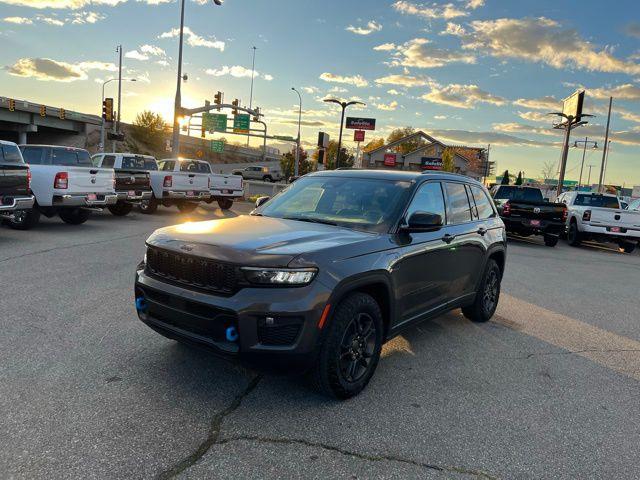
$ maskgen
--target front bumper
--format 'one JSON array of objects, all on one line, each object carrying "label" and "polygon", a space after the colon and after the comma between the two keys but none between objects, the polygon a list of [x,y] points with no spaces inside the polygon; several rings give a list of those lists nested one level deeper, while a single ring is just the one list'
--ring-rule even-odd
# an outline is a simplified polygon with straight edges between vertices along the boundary
[{"label": "front bumper", "polygon": [[536,219],[517,218],[509,217],[501,217],[508,232],[513,233],[524,232],[539,235],[548,235],[559,236],[564,230],[565,224],[560,222],[541,220],[536,224]]},{"label": "front bumper", "polygon": [[[53,195],[53,206],[58,207],[102,207],[116,204],[118,199],[117,195],[115,193],[101,194],[95,194],[87,193],[85,194],[73,194]],[[90,196],[95,195],[95,200]]]},{"label": "front bumper", "polygon": [[180,200],[196,201],[207,200],[211,198],[211,195],[209,191],[193,191],[193,195],[189,195],[189,191],[177,191],[169,190],[163,192],[163,199]]},{"label": "front bumper", "polygon": [[[138,309],[139,319],[151,328],[165,336],[203,346],[219,355],[248,363],[256,367],[274,368],[290,372],[300,372],[309,368],[320,331],[317,326],[325,306],[329,299],[330,291],[316,279],[309,286],[292,288],[245,288],[230,296],[221,296],[185,288],[157,278],[140,269],[136,273],[135,291],[136,299],[143,297],[146,309]],[[234,327],[239,335],[236,341],[229,341],[225,331],[230,327]]]},{"label": "front bumper", "polygon": [[28,210],[32,208],[35,200],[33,196],[23,196],[21,197],[5,197],[1,199],[0,206],[0,212],[10,212],[22,210]]},{"label": "front bumper", "polygon": [[138,191],[128,190],[126,191],[116,191],[117,200],[121,202],[134,203],[140,203],[141,201],[150,200],[152,197],[152,191]]}]

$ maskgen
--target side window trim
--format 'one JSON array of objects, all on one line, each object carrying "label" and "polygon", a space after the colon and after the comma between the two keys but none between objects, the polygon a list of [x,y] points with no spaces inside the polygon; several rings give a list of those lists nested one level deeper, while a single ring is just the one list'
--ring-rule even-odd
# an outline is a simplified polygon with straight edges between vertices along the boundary
[{"label": "side window trim", "polygon": [[445,226],[455,226],[464,225],[468,223],[472,223],[476,221],[472,219],[471,204],[470,204],[466,186],[466,183],[462,182],[452,181],[448,180],[442,183],[443,188],[445,195],[445,201],[447,213],[447,217],[453,218],[453,212],[451,211],[451,207],[448,193],[446,188],[446,184],[458,185],[462,185],[464,189],[468,204],[469,208],[469,215],[470,219],[464,222],[452,223],[446,223]]},{"label": "side window trim", "polygon": [[449,213],[448,210],[447,198],[443,186],[442,181],[438,180],[429,180],[419,184],[414,190],[412,197],[410,198],[397,223],[397,227],[407,220],[406,215],[420,190],[428,184],[432,184],[435,183],[439,184],[445,208],[445,217],[443,220],[443,226],[446,227]]}]

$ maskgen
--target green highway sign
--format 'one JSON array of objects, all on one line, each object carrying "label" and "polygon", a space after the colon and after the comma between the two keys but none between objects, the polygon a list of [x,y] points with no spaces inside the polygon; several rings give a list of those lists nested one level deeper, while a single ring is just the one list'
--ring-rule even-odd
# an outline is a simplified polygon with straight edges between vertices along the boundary
[{"label": "green highway sign", "polygon": [[234,125],[233,127],[234,133],[249,133],[250,125],[250,114],[239,114],[234,116]]},{"label": "green highway sign", "polygon": [[205,130],[211,132],[217,131],[218,132],[226,132],[227,126],[227,114],[221,114],[203,113],[203,117],[202,121]]},{"label": "green highway sign", "polygon": [[274,138],[279,140],[288,141],[295,141],[296,139],[290,136],[274,135]]},{"label": "green highway sign", "polygon": [[211,143],[211,151],[215,153],[223,153],[224,151],[225,141],[221,140],[212,140]]}]

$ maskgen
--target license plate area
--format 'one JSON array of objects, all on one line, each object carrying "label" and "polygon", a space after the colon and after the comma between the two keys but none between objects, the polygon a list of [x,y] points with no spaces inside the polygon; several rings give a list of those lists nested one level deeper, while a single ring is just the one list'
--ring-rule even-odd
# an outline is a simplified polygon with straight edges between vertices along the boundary
[{"label": "license plate area", "polygon": [[539,227],[541,225],[541,221],[539,220],[530,220],[530,225],[533,226]]},{"label": "license plate area", "polygon": [[97,194],[88,194],[86,198],[87,198],[87,201],[96,201],[97,199]]},{"label": "license plate area", "polygon": [[621,227],[610,227],[609,231],[615,233],[621,233],[622,231]]},{"label": "license plate area", "polygon": [[195,196],[195,192],[193,191],[187,191],[187,195],[188,197],[192,197]]}]

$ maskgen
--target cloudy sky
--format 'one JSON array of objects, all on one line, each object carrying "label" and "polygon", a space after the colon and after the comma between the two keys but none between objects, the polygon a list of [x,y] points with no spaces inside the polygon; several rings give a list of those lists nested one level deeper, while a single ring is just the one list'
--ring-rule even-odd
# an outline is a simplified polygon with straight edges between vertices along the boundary
[{"label": "cloudy sky", "polygon": [[[328,96],[363,100],[368,106],[351,113],[377,118],[378,131],[367,132],[368,140],[403,125],[417,127],[448,143],[491,146],[492,157],[501,169],[524,170],[528,176],[539,176],[544,161],[558,162],[560,133],[551,128],[552,118],[544,114],[561,108],[561,100],[579,87],[587,89],[587,112],[596,115],[587,126],[574,130],[573,139],[588,137],[603,143],[607,96],[614,95],[613,140],[607,179],[616,183],[640,184],[640,3],[636,0],[605,2],[598,0],[568,1],[456,0],[420,3],[410,0],[228,0],[219,8],[209,0],[187,0],[185,70],[189,77],[183,96],[186,106],[197,106],[221,89],[229,102],[233,97],[249,104],[252,46],[257,47],[254,105],[263,107],[271,133],[295,136],[297,120],[297,96],[289,89],[294,85],[303,92],[305,141],[313,144],[319,129],[337,135],[338,112],[321,100]],[[96,114],[100,108],[101,82],[115,75],[116,45],[122,43],[125,54],[125,76],[139,80],[124,86],[123,118],[130,121],[142,109],[151,109],[171,119],[177,46],[178,5],[175,0],[0,0],[0,95],[29,100]],[[577,179],[582,151],[571,149],[567,177]],[[602,150],[588,151],[586,164],[599,164]],[[115,95],[115,82],[107,86],[108,95]]]}]

